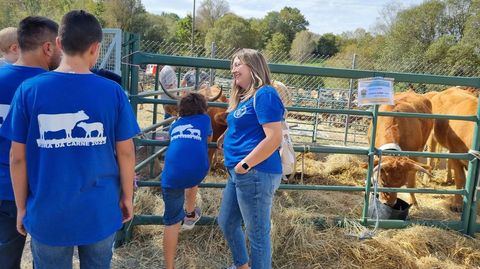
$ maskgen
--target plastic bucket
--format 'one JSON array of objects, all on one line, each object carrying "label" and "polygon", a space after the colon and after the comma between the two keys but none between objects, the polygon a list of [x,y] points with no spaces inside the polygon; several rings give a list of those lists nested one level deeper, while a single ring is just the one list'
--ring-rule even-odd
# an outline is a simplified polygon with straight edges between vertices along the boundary
[{"label": "plastic bucket", "polygon": [[379,219],[389,219],[406,220],[408,216],[410,205],[405,201],[399,198],[397,198],[396,204],[392,207],[383,203],[377,198],[372,195],[370,201],[368,211],[368,217],[372,219],[376,219],[376,214],[374,209],[375,203],[377,204],[378,214]]}]

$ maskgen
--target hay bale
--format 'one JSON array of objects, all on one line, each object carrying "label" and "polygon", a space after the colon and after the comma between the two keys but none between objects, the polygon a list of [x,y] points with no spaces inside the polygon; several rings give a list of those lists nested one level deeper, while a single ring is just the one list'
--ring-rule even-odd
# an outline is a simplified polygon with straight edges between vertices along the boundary
[{"label": "hay bale", "polygon": [[[272,242],[273,268],[416,268],[480,268],[480,239],[466,237],[456,232],[430,227],[414,226],[401,230],[380,230],[372,239],[360,240],[346,234],[346,230],[327,223],[321,228],[312,220],[316,218],[331,219],[336,216],[346,216],[357,219],[361,213],[363,194],[357,193],[307,191],[303,192],[281,191],[275,196],[272,214]],[[217,226],[198,226],[191,231],[181,233],[179,243],[177,262],[177,268],[220,268],[231,264],[230,252],[221,232]],[[120,248],[115,252],[112,268],[160,268],[164,266],[162,241],[163,237],[163,226],[136,226],[134,233],[134,238],[132,242]],[[136,192],[135,212],[151,212],[161,215],[163,211],[163,205],[158,192],[140,189]],[[201,189],[199,200],[202,204],[202,209],[205,215],[216,216],[220,206],[222,189]]]}]

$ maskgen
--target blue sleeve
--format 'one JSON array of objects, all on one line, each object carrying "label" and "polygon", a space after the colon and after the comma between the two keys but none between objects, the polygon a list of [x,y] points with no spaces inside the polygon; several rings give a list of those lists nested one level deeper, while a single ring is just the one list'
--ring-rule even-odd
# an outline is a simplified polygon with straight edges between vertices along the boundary
[{"label": "blue sleeve", "polygon": [[20,85],[16,92],[14,96],[10,107],[9,112],[4,122],[1,126],[0,135],[8,139],[19,143],[26,144],[28,133],[29,122],[29,118],[27,115],[24,104],[23,95],[22,85]]},{"label": "blue sleeve", "polygon": [[126,140],[132,138],[141,132],[137,122],[132,109],[125,93],[121,89],[119,86],[117,90],[119,97],[120,95],[119,102],[120,100],[118,117],[117,119],[115,132],[116,142]]},{"label": "blue sleeve", "polygon": [[259,124],[264,125],[262,124],[273,122],[278,122],[282,121],[285,109],[283,104],[276,90],[273,87],[265,86],[258,90],[255,96],[255,112],[256,112]]}]

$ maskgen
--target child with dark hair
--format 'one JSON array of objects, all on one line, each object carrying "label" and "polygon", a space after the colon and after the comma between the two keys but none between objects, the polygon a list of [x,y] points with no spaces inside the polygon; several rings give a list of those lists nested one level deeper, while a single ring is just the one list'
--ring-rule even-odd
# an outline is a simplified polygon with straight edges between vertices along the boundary
[{"label": "child with dark hair", "polygon": [[[133,217],[133,185],[135,158],[132,138],[140,131],[127,97],[119,84],[89,72],[97,60],[103,31],[97,19],[87,12],[75,10],[63,15],[56,44],[63,50],[63,57],[58,68],[51,72],[44,73],[22,83],[17,89],[7,118],[2,127],[2,134],[11,140],[11,174],[18,211],[17,220],[17,230],[22,234],[30,233],[33,260],[35,269],[71,268],[74,246],[78,247],[81,268],[110,269],[115,232]],[[21,46],[22,53],[26,50]]]},{"label": "child with dark hair", "polygon": [[[165,267],[168,269],[174,268],[174,264],[178,239],[178,235],[181,227],[188,230],[193,228],[196,222],[200,219],[201,213],[200,209],[195,206],[195,202],[198,186],[208,173],[209,164],[208,161],[208,144],[211,140],[212,132],[210,117],[206,114],[207,110],[207,103],[205,97],[197,93],[189,93],[180,100],[178,106],[180,118],[173,122],[170,129],[170,144],[167,151],[165,159],[165,166],[161,176],[162,194],[165,206],[164,216],[163,216],[165,228],[163,241],[164,247]],[[184,201],[186,205],[184,209]]]}]

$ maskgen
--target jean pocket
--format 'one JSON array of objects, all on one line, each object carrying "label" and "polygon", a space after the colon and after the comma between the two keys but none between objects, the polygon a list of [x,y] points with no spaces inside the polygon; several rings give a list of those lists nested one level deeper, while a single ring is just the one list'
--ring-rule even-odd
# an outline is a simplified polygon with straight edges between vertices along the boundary
[{"label": "jean pocket", "polygon": [[241,174],[235,173],[236,180],[235,181],[236,186],[243,191],[248,192],[255,192],[256,186],[257,184],[258,186],[258,179],[256,170],[253,170],[253,169],[244,174]]}]

